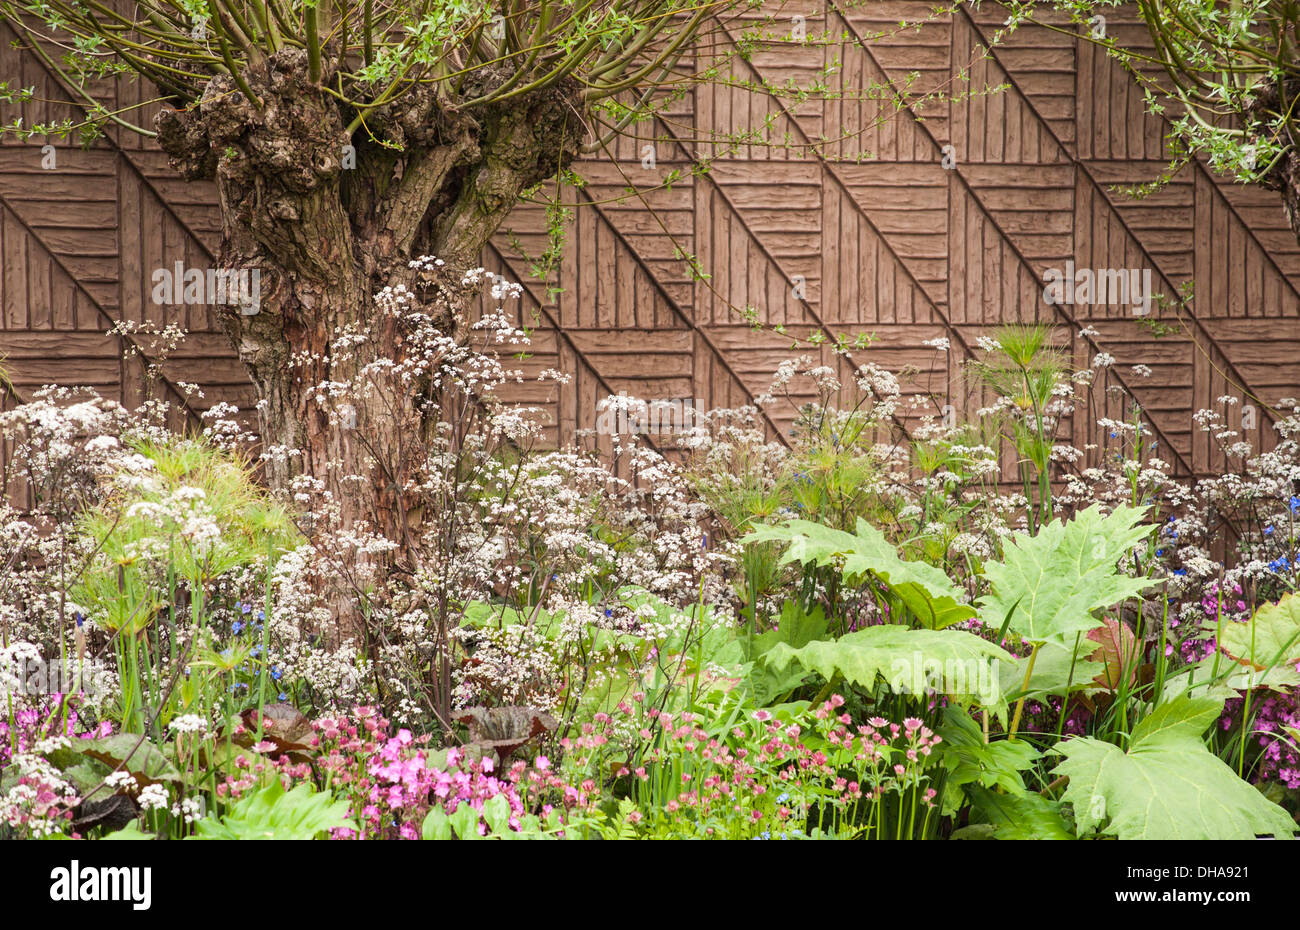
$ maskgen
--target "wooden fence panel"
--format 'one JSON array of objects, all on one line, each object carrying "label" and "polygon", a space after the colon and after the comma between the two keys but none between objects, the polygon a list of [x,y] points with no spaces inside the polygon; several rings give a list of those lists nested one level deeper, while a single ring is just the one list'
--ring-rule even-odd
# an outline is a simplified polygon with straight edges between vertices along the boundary
[{"label": "wooden fence panel", "polygon": [[[557,367],[574,376],[568,385],[528,386],[514,399],[543,409],[548,445],[563,445],[596,425],[596,403],[618,392],[719,406],[750,404],[790,352],[790,336],[875,334],[873,346],[838,360],[824,347],[816,353],[848,380],[853,366],[867,361],[907,371],[908,389],[946,394],[969,415],[987,398],[964,396],[961,365],[978,354],[978,340],[1001,322],[1051,322],[1076,365],[1092,365],[1103,352],[1115,362],[1098,377],[1140,405],[1177,474],[1208,474],[1224,464],[1191,417],[1201,407],[1225,411],[1237,429],[1244,404],[1256,407],[1258,423],[1247,437],[1267,447],[1275,436],[1267,405],[1300,393],[1300,248],[1273,193],[1231,184],[1195,163],[1152,196],[1138,201],[1119,191],[1154,179],[1167,163],[1166,119],[1145,113],[1137,82],[1091,44],[1043,27],[1025,26],[985,53],[1006,12],[989,4],[900,31],[898,21],[932,19],[929,3],[891,0],[844,8],[834,0],[794,0],[779,15],[803,17],[807,34],[844,37],[832,43],[783,44],[730,60],[722,81],[697,85],[666,112],[578,166],[588,185],[563,195],[579,205],[551,288],[531,275],[529,258],[547,247],[544,210],[521,204],[484,253],[483,266],[525,285],[516,318],[535,335],[526,373]],[[156,267],[211,265],[220,244],[220,220],[212,185],[183,183],[153,145],[115,129],[89,149],[0,141],[0,363],[11,377],[0,404],[20,403],[46,382],[86,384],[131,405],[145,397],[148,362],[157,362],[162,379],[152,386],[177,404],[179,426],[221,399],[250,408],[253,391],[209,309],[154,304],[150,278]],[[1132,301],[1046,303],[1043,276],[1069,268],[1146,272],[1158,294],[1194,293],[1174,332],[1158,333],[1151,318],[1171,319],[1168,309],[1136,314]],[[10,31],[0,26],[0,77],[37,89],[39,104],[0,107],[0,120],[52,121],[75,114],[72,99],[35,56],[14,48]],[[1126,399],[1101,392],[1097,409],[1075,413],[1066,434],[1096,462],[1110,439],[1096,417],[1126,418]],[[144,339],[111,332],[122,321],[137,325],[177,323],[191,334],[169,359],[152,357]],[[833,93],[797,101],[736,86],[806,84],[828,73]],[[1116,8],[1106,28],[1128,44],[1148,41],[1132,9]],[[120,106],[143,99],[140,86],[117,77],[102,88]],[[737,42],[746,21],[733,19],[710,37],[715,49]],[[773,408],[765,421],[772,436],[788,434],[792,412]],[[747,132],[743,144],[727,146],[720,134]],[[902,414],[905,427],[927,409]],[[947,352],[924,344],[945,337]]]}]

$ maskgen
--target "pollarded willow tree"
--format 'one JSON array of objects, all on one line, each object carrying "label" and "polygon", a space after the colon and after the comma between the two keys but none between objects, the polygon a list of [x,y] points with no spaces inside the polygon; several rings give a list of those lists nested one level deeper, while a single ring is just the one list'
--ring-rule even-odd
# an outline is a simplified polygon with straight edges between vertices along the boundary
[{"label": "pollarded willow tree", "polygon": [[1012,13],[1008,22],[1033,21],[1056,29],[1038,9],[1066,10],[1086,38],[1103,46],[1143,85],[1148,109],[1171,120],[1175,157],[1166,178],[1195,157],[1206,157],[1211,166],[1246,183],[1255,183],[1280,192],[1290,225],[1300,239],[1300,3],[1295,0],[1137,0],[1135,6],[1145,25],[1150,44],[1121,41],[1106,17],[1117,23],[1121,0],[1030,0],[1004,3]]},{"label": "pollarded willow tree", "polygon": [[[382,289],[412,282],[411,259],[433,254],[456,270],[475,265],[485,243],[522,196],[653,109],[653,95],[683,77],[674,70],[707,21],[734,0],[121,0],[5,0],[0,13],[84,106],[90,128],[112,124],[155,137],[185,178],[215,180],[223,219],[222,268],[259,269],[259,313],[222,308],[221,320],[257,386],[262,440],[270,448],[302,450],[301,457],[267,465],[271,482],[284,487],[298,471],[320,479],[343,504],[345,520],[365,517],[382,530],[395,511],[403,476],[391,475],[341,493],[337,477],[367,473],[358,444],[348,442],[311,394],[323,384],[346,383],[357,368],[379,358],[401,359],[404,343],[396,321],[375,320],[373,297]],[[164,106],[150,128],[95,98],[96,80],[118,73],[150,81]],[[424,431],[416,390],[402,406],[355,412],[372,444]],[[375,338],[337,352],[337,335],[366,328]],[[28,125],[27,133],[74,128]]]}]

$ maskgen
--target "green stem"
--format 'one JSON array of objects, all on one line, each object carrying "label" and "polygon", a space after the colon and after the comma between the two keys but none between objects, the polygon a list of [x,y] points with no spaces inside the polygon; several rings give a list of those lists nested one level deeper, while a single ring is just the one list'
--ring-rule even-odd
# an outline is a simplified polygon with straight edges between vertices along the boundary
[{"label": "green stem", "polygon": [[1008,737],[1011,741],[1015,739],[1021,719],[1025,702],[1039,647],[1039,643],[1034,643],[1030,655],[1021,689],[1022,693],[1016,705],[1011,724]]},{"label": "green stem", "polygon": [[267,535],[267,562],[262,623],[261,653],[260,657],[262,665],[259,685],[258,718],[256,740],[259,744],[263,738],[263,718],[266,701],[266,690],[269,671],[269,628],[271,620],[272,603],[271,592],[271,575],[273,559],[273,538]]}]

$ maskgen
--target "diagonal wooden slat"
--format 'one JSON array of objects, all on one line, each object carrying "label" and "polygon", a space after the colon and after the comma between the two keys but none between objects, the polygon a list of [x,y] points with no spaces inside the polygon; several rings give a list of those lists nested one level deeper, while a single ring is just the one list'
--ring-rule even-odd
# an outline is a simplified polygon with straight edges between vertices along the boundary
[{"label": "diagonal wooden slat", "polygon": [[[829,5],[839,17],[847,34],[855,41],[853,47],[861,54],[874,58],[870,45],[864,42],[853,23],[835,0],[827,0]],[[1175,465],[1185,474],[1195,474],[1195,469],[1190,460],[1183,456],[1158,424],[1152,421],[1150,425],[1165,448],[1170,450],[1175,459]],[[987,217],[996,229],[997,224],[976,190],[963,174],[960,159],[953,172],[971,199]],[[1054,309],[1059,318],[1085,339],[1095,353],[1102,352],[1093,337],[1084,334],[1085,327],[1066,312],[1058,303]],[[925,120],[908,107],[908,111],[921,130],[930,140],[937,158],[943,147],[932,133]],[[1001,235],[1026,269],[1033,271],[1033,265],[1015,244]],[[1132,396],[1136,396],[1135,387],[1115,371],[1112,376]],[[883,74],[885,70],[876,60],[876,66]],[[901,94],[901,89],[894,85],[894,92]],[[894,79],[886,77],[892,83]]]},{"label": "diagonal wooden slat", "polygon": [[[1062,151],[1077,167],[1081,176],[1096,193],[1112,206],[1116,222],[1123,228],[1129,239],[1140,251],[1144,259],[1154,268],[1160,268],[1162,264],[1146,247],[1134,232],[1121,211],[1115,208],[1108,193],[1095,177],[1086,161],[1078,159],[1057,139]],[[1184,304],[1188,317],[1196,328],[1197,335],[1211,346],[1231,375],[1248,394],[1255,397],[1255,392],[1221,343],[1191,306]],[[1033,103],[1020,89],[1015,77],[1002,64],[995,46],[990,52],[993,60],[997,62],[1026,105],[1050,132],[1050,126],[1037,111]],[[978,23],[964,5],[961,9],[976,35],[987,45],[988,41]],[[1270,256],[1272,267],[1294,292],[1294,286]],[[1226,207],[1236,215],[1235,208],[1217,190],[1217,185],[1211,185]],[[1262,412],[1271,424],[1274,419],[1267,405]],[[1169,276],[1161,272],[1166,284],[1173,291],[1173,284]],[[1197,160],[1194,171],[1206,172],[1205,166]],[[1243,220],[1242,227],[1249,229]]]}]

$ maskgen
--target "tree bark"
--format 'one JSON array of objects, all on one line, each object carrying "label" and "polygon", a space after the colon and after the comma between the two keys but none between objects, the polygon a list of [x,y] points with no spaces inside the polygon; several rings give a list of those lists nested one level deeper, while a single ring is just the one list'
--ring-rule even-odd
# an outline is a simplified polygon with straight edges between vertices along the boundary
[{"label": "tree bark", "polygon": [[[511,99],[508,105],[488,112],[462,113],[430,93],[413,92],[366,118],[366,127],[350,139],[345,128],[350,115],[307,76],[306,53],[287,48],[244,74],[261,105],[250,101],[224,76],[211,79],[199,106],[188,111],[165,110],[158,118],[159,141],[187,178],[212,178],[218,186],[223,224],[222,268],[256,268],[260,274],[260,308],[248,316],[235,307],[214,308],[256,387],[266,480],[275,488],[289,490],[301,476],[334,498],[342,528],[370,527],[400,545],[394,560],[412,556],[419,533],[409,522],[416,509],[402,495],[420,456],[411,454],[427,425],[415,390],[382,383],[365,396],[351,399],[356,423],[332,414],[319,386],[351,382],[365,364],[381,358],[403,361],[404,344],[398,321],[375,311],[374,296],[381,288],[414,284],[410,260],[426,253],[445,259],[453,273],[441,295],[448,315],[462,309],[468,297],[454,288],[462,269],[476,265],[483,246],[526,190],[569,164],[579,150],[578,87],[566,85]],[[334,607],[345,629],[360,632],[359,606],[339,598]],[[361,326],[375,329],[373,340],[340,350],[338,333]],[[401,152],[372,142],[368,132],[402,146]],[[343,166],[350,152],[355,154],[355,169]]]},{"label": "tree bark", "polygon": [[1281,193],[1284,211],[1293,232],[1300,242],[1300,153],[1295,148],[1292,136],[1297,124],[1291,117],[1294,102],[1300,92],[1300,80],[1286,81],[1285,91],[1276,81],[1261,84],[1245,114],[1247,126],[1268,127],[1274,123],[1277,114],[1285,114],[1288,138],[1292,145],[1260,180],[1261,186]]}]

